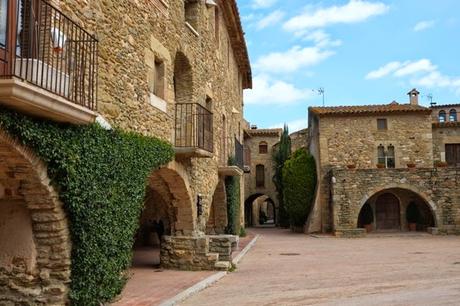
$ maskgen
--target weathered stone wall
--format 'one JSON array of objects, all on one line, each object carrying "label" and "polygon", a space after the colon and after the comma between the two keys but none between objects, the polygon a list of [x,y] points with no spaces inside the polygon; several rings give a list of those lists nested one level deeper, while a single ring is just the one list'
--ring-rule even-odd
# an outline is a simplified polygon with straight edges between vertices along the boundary
[{"label": "weathered stone wall", "polygon": [[[187,170],[186,174],[189,178],[191,197],[194,201],[199,193],[203,198],[205,214],[197,220],[197,231],[205,231],[213,194],[218,182],[217,168],[230,156],[234,154],[234,137],[242,141],[243,101],[242,88],[249,86],[244,81],[242,65],[237,55],[242,53],[237,49],[242,47],[231,44],[234,33],[229,32],[228,22],[235,22],[234,12],[229,11],[227,3],[220,2],[217,9],[205,5],[203,1],[199,1],[195,11],[196,15],[193,22],[193,28],[186,24],[183,1],[132,1],[128,0],[112,1],[55,1],[60,9],[88,31],[99,39],[99,111],[109,122],[122,128],[158,137],[173,142],[174,136],[175,102],[199,103],[213,111],[214,151],[214,158],[181,160]],[[150,90],[155,61],[161,61],[164,68],[164,93],[161,97],[152,95]],[[216,31],[215,17],[216,11],[219,16],[218,30]]]},{"label": "weathered stone wall", "polygon": [[[320,137],[321,165],[344,168],[346,165],[353,164],[360,169],[376,168],[377,162],[377,147],[382,143],[385,147],[391,144],[395,147],[396,168],[405,168],[408,163],[414,163],[419,167],[433,167],[432,135],[431,126],[431,116],[426,114],[409,113],[407,114],[386,114],[361,116],[357,115],[326,117],[321,118],[319,123]],[[377,130],[377,119],[387,118],[388,130]]]},{"label": "weathered stone wall", "polygon": [[294,152],[299,149],[302,148],[307,148],[308,144],[308,129],[303,129],[301,130],[293,133],[289,135],[291,139],[291,148],[292,152]]},{"label": "weathered stone wall", "polygon": [[359,212],[364,204],[374,195],[384,190],[397,189],[407,190],[416,194],[430,207],[435,219],[435,226],[442,232],[457,232],[460,228],[460,169],[438,168],[425,168],[423,169],[372,169],[350,170],[332,170],[332,176],[335,183],[331,184],[332,194],[333,219],[334,229],[339,231],[357,228]]},{"label": "weathered stone wall", "polygon": [[5,212],[10,219],[0,224],[0,304],[7,303],[21,305],[65,305],[68,299],[68,284],[70,280],[70,236],[66,217],[57,194],[50,185],[50,181],[47,175],[47,169],[33,153],[20,145],[5,134],[0,133],[0,202],[2,216]]},{"label": "weathered stone wall", "polygon": [[[255,194],[266,195],[272,199],[275,203],[276,207],[278,207],[278,202],[276,188],[272,179],[274,174],[273,163],[273,158],[274,146],[279,142],[282,130],[280,129],[266,129],[264,130],[260,129],[258,130],[248,130],[247,132],[250,136],[245,139],[244,143],[245,149],[250,151],[250,173],[245,173],[245,200]],[[256,165],[263,165],[265,169],[265,187],[256,187]],[[259,154],[259,144],[264,141],[268,146],[268,150],[266,154]]]},{"label": "weathered stone wall", "polygon": [[446,151],[445,144],[460,144],[460,124],[458,123],[456,124],[433,124],[433,150],[434,160],[439,161],[446,162]]},{"label": "weathered stone wall", "polygon": [[[383,114],[377,115],[362,115],[330,116],[320,117],[310,115],[310,132],[309,149],[316,159],[318,172],[318,183],[316,199],[307,223],[306,231],[311,232],[321,231],[326,232],[332,230],[330,188],[329,182],[330,178],[328,174],[331,169],[344,169],[349,165],[355,165],[357,169],[375,169],[378,162],[377,147],[381,144],[386,147],[392,144],[395,148],[396,168],[406,168],[408,163],[415,163],[417,167],[433,167],[433,139],[431,117],[427,114],[414,113],[398,114]],[[377,119],[383,119],[387,119],[388,130],[377,130]]]}]

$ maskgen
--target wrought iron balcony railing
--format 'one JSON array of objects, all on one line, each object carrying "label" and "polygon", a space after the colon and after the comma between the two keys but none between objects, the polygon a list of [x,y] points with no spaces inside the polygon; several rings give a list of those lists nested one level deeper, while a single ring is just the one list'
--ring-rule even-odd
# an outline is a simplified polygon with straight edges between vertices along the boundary
[{"label": "wrought iron balcony railing", "polygon": [[236,167],[237,165],[240,169],[244,170],[244,150],[243,146],[235,136],[235,159]]},{"label": "wrought iron balcony railing", "polygon": [[1,79],[16,77],[47,91],[62,97],[72,103],[82,106],[91,110],[95,110],[97,106],[97,64],[98,60],[97,51],[98,42],[95,38],[53,6],[44,0],[9,0],[0,2],[1,7],[0,14],[0,75]]},{"label": "wrought iron balcony railing", "polygon": [[200,149],[213,153],[213,114],[208,110],[199,104],[193,103],[176,103],[175,134],[175,146],[178,148],[183,148]]}]

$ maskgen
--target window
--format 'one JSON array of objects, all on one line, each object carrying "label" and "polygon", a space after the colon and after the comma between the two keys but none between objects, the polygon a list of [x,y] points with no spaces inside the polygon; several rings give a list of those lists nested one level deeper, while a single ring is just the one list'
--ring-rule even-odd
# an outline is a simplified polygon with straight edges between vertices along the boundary
[{"label": "window", "polygon": [[210,110],[208,111],[213,112],[213,104],[212,97],[211,99],[208,95],[206,98],[206,106],[207,110]]},{"label": "window", "polygon": [[443,110],[442,109],[439,113],[439,122],[442,123],[446,122],[446,112]]},{"label": "window", "polygon": [[265,187],[265,169],[264,165],[257,165],[256,168],[256,187]]},{"label": "window", "polygon": [[378,146],[377,151],[378,160],[378,164],[384,165],[385,168],[395,168],[396,164],[395,159],[395,147],[391,144],[387,147],[386,151],[385,148],[382,144]]},{"label": "window", "polygon": [[387,123],[387,119],[377,119],[377,124],[378,130],[387,130],[388,128]]},{"label": "window", "polygon": [[456,122],[457,120],[457,111],[455,109],[451,109],[449,113],[449,121],[452,122]]},{"label": "window", "polygon": [[154,76],[153,80],[154,84],[153,83],[152,93],[157,96],[163,99],[165,98],[164,90],[165,84],[164,80],[165,76],[165,73],[164,62],[159,59],[155,59],[154,70]]},{"label": "window", "polygon": [[7,18],[8,1],[6,0],[0,0],[0,46],[5,47],[6,47],[7,33],[7,26],[8,16]]},{"label": "window", "polygon": [[259,145],[259,154],[267,154],[268,152],[268,144],[265,142],[261,142]]},{"label": "window", "polygon": [[449,166],[454,167],[460,167],[460,144],[447,144],[445,145],[446,155],[446,161]]},{"label": "window", "polygon": [[185,21],[195,29],[197,29],[198,21],[198,20],[199,0],[185,0],[184,3],[185,17]]},{"label": "window", "polygon": [[219,10],[217,6],[215,8],[215,15],[214,26],[215,38],[217,43],[217,47],[219,47],[220,43],[219,42],[220,35],[219,37],[220,31],[220,19]]}]

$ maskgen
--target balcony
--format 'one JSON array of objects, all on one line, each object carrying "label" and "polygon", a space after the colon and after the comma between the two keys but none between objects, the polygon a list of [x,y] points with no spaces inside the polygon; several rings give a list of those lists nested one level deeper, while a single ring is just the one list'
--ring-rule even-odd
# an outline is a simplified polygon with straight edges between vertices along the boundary
[{"label": "balcony", "polygon": [[66,122],[78,124],[86,124],[94,121],[96,117],[97,99],[97,40],[45,0],[10,0],[6,2],[7,9],[0,10],[0,104],[28,114],[60,122]]},{"label": "balcony", "polygon": [[220,176],[242,176],[244,168],[243,163],[244,154],[243,145],[239,142],[237,138],[235,136],[234,141],[235,152],[234,159],[234,165],[220,166],[218,170]]},{"label": "balcony", "polygon": [[193,103],[176,103],[175,126],[175,150],[177,158],[190,158],[194,157],[209,158],[213,156],[213,114],[208,110],[199,104]]}]

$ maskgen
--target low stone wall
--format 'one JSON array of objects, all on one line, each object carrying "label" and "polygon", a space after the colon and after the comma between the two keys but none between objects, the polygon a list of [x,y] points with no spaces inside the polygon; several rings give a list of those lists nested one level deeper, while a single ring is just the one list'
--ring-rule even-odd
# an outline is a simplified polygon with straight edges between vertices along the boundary
[{"label": "low stone wall", "polygon": [[231,235],[219,235],[217,236],[208,236],[210,245],[210,252],[219,254],[219,261],[232,261],[232,252],[238,247],[239,237]]},{"label": "low stone wall", "polygon": [[411,191],[416,194],[428,204],[433,214],[438,233],[457,233],[460,229],[460,169],[450,168],[418,168],[416,169],[382,169],[332,170],[331,181],[332,201],[331,205],[333,211],[334,231],[341,232],[348,230],[356,229],[359,213],[366,201],[379,192],[390,189],[399,189]]},{"label": "low stone wall", "polygon": [[219,258],[219,253],[210,253],[209,241],[209,237],[196,237],[174,236],[165,236],[162,244],[160,256],[162,267],[167,269],[188,270],[192,271],[209,270],[214,270]]}]

